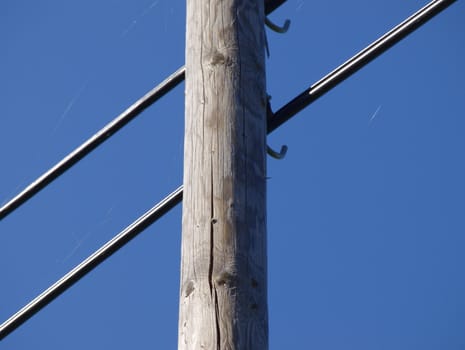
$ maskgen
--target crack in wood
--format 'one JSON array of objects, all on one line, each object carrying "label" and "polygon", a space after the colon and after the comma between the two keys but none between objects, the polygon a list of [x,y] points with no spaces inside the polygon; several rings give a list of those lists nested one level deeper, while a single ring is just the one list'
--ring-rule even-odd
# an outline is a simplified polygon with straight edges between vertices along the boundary
[{"label": "crack in wood", "polygon": [[210,181],[211,179],[210,190],[210,244],[209,261],[208,280],[210,291],[211,296],[213,296],[213,291],[214,287],[213,282],[213,277],[214,251],[214,225],[213,221],[214,215],[214,205],[213,190],[214,179],[212,162],[213,160],[212,154],[210,158],[211,158],[210,170],[211,176]]},{"label": "crack in wood", "polygon": [[215,286],[214,288],[214,294],[215,314],[215,319],[216,331],[217,349],[220,350],[221,348],[221,339],[220,334],[221,336],[220,329],[220,314],[219,309],[217,291]]}]

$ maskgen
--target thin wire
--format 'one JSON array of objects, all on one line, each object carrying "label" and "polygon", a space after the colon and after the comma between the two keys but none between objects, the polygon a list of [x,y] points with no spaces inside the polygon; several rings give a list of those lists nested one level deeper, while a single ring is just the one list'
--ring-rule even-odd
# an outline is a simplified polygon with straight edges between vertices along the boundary
[{"label": "thin wire", "polygon": [[265,0],[265,14],[267,15],[272,12],[277,8],[287,1],[288,0]]},{"label": "thin wire", "polygon": [[272,117],[268,119],[268,133],[272,132],[299,112],[337,85],[365,66],[408,35],[423,24],[456,1],[457,0],[436,0],[429,3],[395,27],[358,53],[350,59],[325,76],[277,111]]},{"label": "thin wire", "polygon": [[133,104],[117,117],[73,151],[29,185],[17,195],[0,208],[0,221],[41,190],[101,144],[133,119],[148,107],[174,88],[184,80],[185,76],[185,67],[182,66],[157,86]]},{"label": "thin wire", "polygon": [[[0,328],[0,340],[4,338],[18,327],[102,262],[179,203],[182,199],[183,187],[181,186],[112,239],[41,294],[2,324]],[[413,15],[338,68],[321,79],[310,88],[280,109],[275,115],[268,127],[268,133],[270,133],[326,92],[372,60],[436,14],[452,4],[455,0],[432,2]],[[394,34],[414,17],[418,23],[413,26],[409,25],[402,30],[410,31],[405,34]],[[379,47],[373,48],[375,43],[388,46],[384,49]],[[307,102],[305,95],[311,96],[311,100]],[[387,37],[391,32],[393,36],[388,41]],[[365,59],[356,58],[363,54]]]},{"label": "thin wire", "polygon": [[183,189],[181,186],[173,192],[127,227],[104,245],[43,292],[2,324],[0,326],[0,341],[22,324],[78,281],[88,273],[118,250],[182,201]]}]

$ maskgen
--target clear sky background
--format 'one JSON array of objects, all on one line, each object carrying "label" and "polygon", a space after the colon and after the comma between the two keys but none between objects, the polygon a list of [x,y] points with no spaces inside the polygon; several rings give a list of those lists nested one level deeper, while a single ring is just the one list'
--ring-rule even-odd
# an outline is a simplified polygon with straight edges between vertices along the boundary
[{"label": "clear sky background", "polygon": [[[460,0],[381,57],[303,111],[267,139],[272,148],[289,145],[288,157],[281,161],[268,158],[269,308],[271,349],[465,350],[465,21],[465,4]],[[0,2],[0,165],[0,203],[4,203],[184,63],[185,1],[164,0],[110,1],[8,0]],[[0,222],[0,323],[6,319],[182,183],[183,146],[183,83],[21,208]],[[177,207],[0,343],[1,350],[58,349],[174,349],[177,345],[178,294],[180,254],[181,208]],[[392,0],[314,1],[290,0],[269,17],[278,24],[291,19],[290,31],[283,35],[267,31],[271,54],[267,62],[267,85],[275,110],[402,20],[427,3],[423,0]]]}]

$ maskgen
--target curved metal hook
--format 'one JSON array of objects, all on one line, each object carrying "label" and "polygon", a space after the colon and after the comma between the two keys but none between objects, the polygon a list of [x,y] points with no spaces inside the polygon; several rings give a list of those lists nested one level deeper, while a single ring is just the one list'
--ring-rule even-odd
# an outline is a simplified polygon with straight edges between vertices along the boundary
[{"label": "curved metal hook", "polygon": [[279,160],[284,158],[286,154],[288,149],[287,145],[285,145],[281,146],[281,148],[280,152],[277,152],[267,145],[267,153],[272,157]]},{"label": "curved metal hook", "polygon": [[278,33],[286,33],[288,30],[290,26],[290,20],[288,19],[286,19],[284,25],[281,27],[275,24],[267,17],[265,17],[265,24],[272,30]]}]

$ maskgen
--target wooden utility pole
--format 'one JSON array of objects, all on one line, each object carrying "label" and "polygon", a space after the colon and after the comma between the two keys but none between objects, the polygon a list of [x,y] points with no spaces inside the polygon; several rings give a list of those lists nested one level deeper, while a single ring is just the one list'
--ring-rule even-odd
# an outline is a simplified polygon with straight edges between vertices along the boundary
[{"label": "wooden utility pole", "polygon": [[259,350],[268,348],[266,210],[266,97],[265,87],[264,38],[264,0],[187,0],[185,149],[184,158],[184,184],[180,305],[178,349],[250,349]]}]

